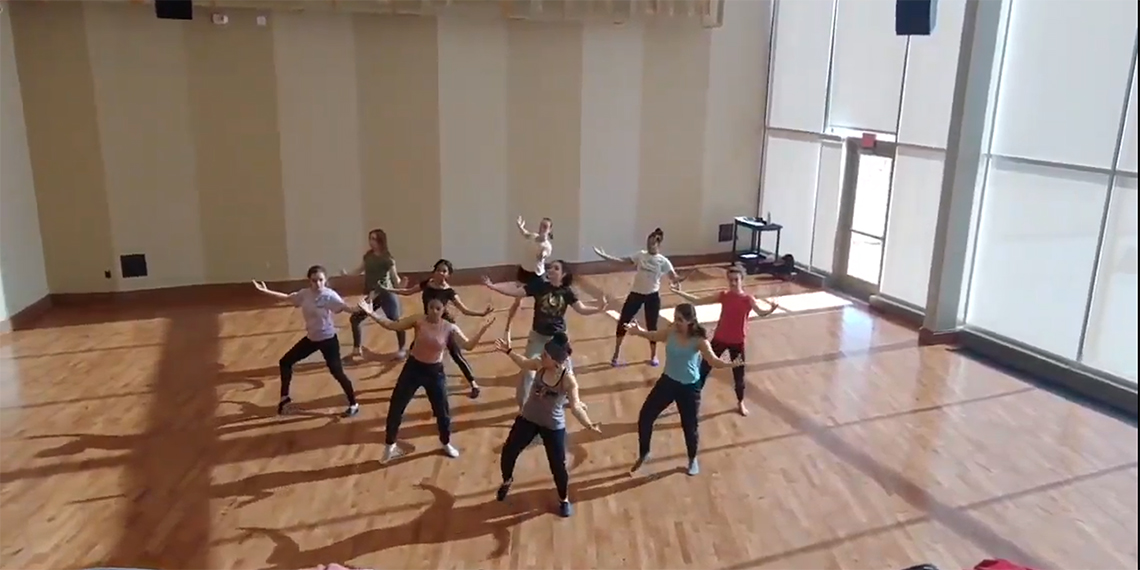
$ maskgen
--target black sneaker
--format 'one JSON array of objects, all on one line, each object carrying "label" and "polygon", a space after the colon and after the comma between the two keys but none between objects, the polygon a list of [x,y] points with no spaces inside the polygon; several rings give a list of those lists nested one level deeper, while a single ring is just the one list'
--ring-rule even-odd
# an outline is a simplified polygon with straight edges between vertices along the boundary
[{"label": "black sneaker", "polygon": [[344,418],[349,418],[354,416],[359,413],[360,407],[358,403],[354,403],[349,406],[340,416]]},{"label": "black sneaker", "polygon": [[560,502],[558,513],[560,517],[565,518],[572,516],[573,512],[573,508],[571,504],[568,500],[565,500]]},{"label": "black sneaker", "polygon": [[496,497],[498,501],[503,501],[506,499],[511,487],[513,479],[501,484],[496,493]]},{"label": "black sneaker", "polygon": [[472,399],[478,399],[481,393],[481,388],[477,385],[473,385],[470,387],[469,398]]},{"label": "black sneaker", "polygon": [[286,397],[281,399],[277,407],[277,415],[284,415],[288,414],[291,410],[292,401],[290,397]]}]

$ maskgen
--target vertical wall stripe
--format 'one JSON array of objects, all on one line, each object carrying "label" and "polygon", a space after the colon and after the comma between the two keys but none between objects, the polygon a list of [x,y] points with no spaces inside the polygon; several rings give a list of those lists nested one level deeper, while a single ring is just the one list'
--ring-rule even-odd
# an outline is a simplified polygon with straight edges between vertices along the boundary
[{"label": "vertical wall stripe", "polygon": [[427,270],[442,253],[441,201],[438,51],[436,24],[433,18],[394,18],[360,14],[354,18],[360,133],[360,160],[366,228],[380,227],[387,232],[400,267],[409,270]]},{"label": "vertical wall stripe", "polygon": [[640,23],[618,26],[605,22],[591,22],[584,27],[581,115],[581,148],[580,233],[582,240],[577,259],[596,259],[592,247],[599,246],[616,255],[627,255],[643,247],[643,238],[638,230],[639,157],[640,151],[643,48],[643,29]]},{"label": "vertical wall stripe", "polygon": [[336,271],[357,266],[366,246],[359,148],[359,130],[355,54],[351,16],[345,14],[279,12],[272,15],[278,102],[278,119],[289,274],[298,277],[303,276],[310,265],[323,264]]},{"label": "vertical wall stripe", "polygon": [[503,214],[512,208],[508,200],[507,81],[508,42],[506,22],[496,17],[480,17],[476,14],[450,13],[438,18],[440,136],[443,255],[459,267],[502,265],[508,257],[506,236],[516,236],[513,226]]},{"label": "vertical wall stripe", "polygon": [[638,196],[639,230],[642,235],[659,226],[666,232],[665,247],[672,254],[700,253],[701,238],[700,209],[702,205],[701,186],[703,177],[704,147],[710,45],[709,30],[654,22],[646,27],[641,108],[640,188]]},{"label": "vertical wall stripe", "polygon": [[[31,161],[29,153],[20,84],[12,36],[12,29],[8,11],[4,10],[0,15],[0,257],[3,261],[0,271],[0,321],[6,320],[49,294]],[[18,388],[18,382],[3,382],[11,388]],[[6,390],[0,397],[9,396]]]},{"label": "vertical wall stripe", "polygon": [[[704,126],[704,147],[701,218],[700,223],[701,233],[690,246],[702,251],[712,251],[726,246],[717,242],[717,225],[731,222],[734,216],[756,215],[762,153],[757,151],[764,139],[765,108],[768,74],[767,62],[770,48],[769,36],[755,31],[771,29],[772,4],[768,2],[741,1],[725,3],[725,26],[710,33],[710,51],[707,68],[709,81],[706,97],[707,114]],[[758,65],[740,65],[743,54],[754,54]],[[745,192],[743,188],[757,188],[755,193]]]},{"label": "vertical wall stripe", "polygon": [[[558,258],[573,258],[579,250],[579,215],[582,72],[582,25],[577,23],[548,24],[513,20],[508,23],[508,144],[510,209],[504,218],[508,223],[520,214],[535,224],[544,216],[553,218],[555,236],[554,255]],[[516,263],[525,250],[516,232],[511,234],[508,247]]]},{"label": "vertical wall stripe", "polygon": [[277,125],[277,89],[274,67],[273,35],[269,28],[255,26],[253,10],[229,10],[230,23],[225,26],[216,26],[201,18],[186,25],[186,49],[189,65],[189,96],[197,159],[196,166],[206,281],[211,282],[239,282],[253,278],[278,279],[289,276],[287,253],[279,139]]},{"label": "vertical wall stripe", "polygon": [[83,2],[106,184],[111,230],[115,254],[146,254],[148,263],[148,277],[120,279],[119,290],[189,285],[203,282],[204,270],[193,135],[191,130],[186,53],[184,46],[185,23],[157,20],[149,7],[123,3]]},{"label": "vertical wall stripe", "polygon": [[116,281],[104,278],[104,272],[112,269],[113,257],[112,236],[95,105],[93,82],[88,53],[82,3],[77,2],[9,2],[4,6],[10,12],[27,129],[29,151],[36,191],[48,283],[51,291],[58,293],[112,291]]}]

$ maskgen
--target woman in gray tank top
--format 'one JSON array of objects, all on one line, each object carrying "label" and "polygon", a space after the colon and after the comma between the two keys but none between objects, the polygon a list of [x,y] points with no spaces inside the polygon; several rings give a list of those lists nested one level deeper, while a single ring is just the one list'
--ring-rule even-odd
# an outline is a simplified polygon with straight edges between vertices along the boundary
[{"label": "woman in gray tank top", "polygon": [[560,332],[551,336],[539,358],[528,358],[513,352],[508,343],[501,339],[495,342],[497,349],[508,355],[521,370],[538,372],[519,415],[512,426],[501,453],[501,470],[503,481],[496,495],[499,501],[505,500],[513,482],[513,473],[518,458],[524,449],[537,437],[541,437],[560,500],[559,515],[568,518],[573,512],[568,496],[569,476],[566,464],[566,431],[565,410],[567,403],[576,419],[591,430],[600,431],[598,424],[592,422],[579,398],[578,387],[575,376],[567,365],[572,349],[565,334]]}]

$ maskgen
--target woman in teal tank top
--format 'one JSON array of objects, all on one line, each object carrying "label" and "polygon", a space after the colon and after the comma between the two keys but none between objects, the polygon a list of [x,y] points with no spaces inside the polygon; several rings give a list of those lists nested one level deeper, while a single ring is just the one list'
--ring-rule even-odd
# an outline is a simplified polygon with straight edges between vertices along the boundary
[{"label": "woman in teal tank top", "polygon": [[692,476],[700,473],[697,458],[699,439],[699,412],[702,384],[701,369],[702,359],[714,368],[728,368],[743,365],[743,361],[725,361],[713,353],[705,330],[698,322],[695,308],[692,304],[684,303],[675,308],[672,326],[659,331],[644,331],[634,321],[627,325],[628,333],[651,341],[665,343],[664,373],[652,388],[641,408],[638,419],[639,455],[630,472],[638,471],[649,457],[654,422],[670,404],[676,403],[680,417],[688,456],[688,474]]}]

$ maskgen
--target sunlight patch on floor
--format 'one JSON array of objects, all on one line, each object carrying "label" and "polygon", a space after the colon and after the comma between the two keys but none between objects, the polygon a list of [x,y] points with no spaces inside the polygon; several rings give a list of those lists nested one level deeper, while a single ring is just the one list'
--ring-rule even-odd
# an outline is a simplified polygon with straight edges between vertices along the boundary
[{"label": "sunlight patch on floor", "polygon": [[[847,300],[825,291],[811,292],[780,296],[773,298],[781,308],[775,314],[792,314],[811,311],[817,311],[842,308],[852,304]],[[720,304],[711,304],[696,306],[698,321],[703,324],[715,323],[720,319]],[[672,322],[673,312],[672,308],[662,309],[660,317],[664,322]],[[605,313],[616,321],[620,316],[619,311],[609,310]],[[749,318],[759,318],[754,311]]]}]

